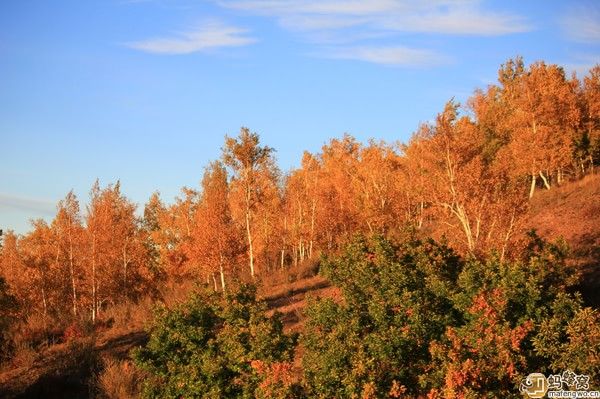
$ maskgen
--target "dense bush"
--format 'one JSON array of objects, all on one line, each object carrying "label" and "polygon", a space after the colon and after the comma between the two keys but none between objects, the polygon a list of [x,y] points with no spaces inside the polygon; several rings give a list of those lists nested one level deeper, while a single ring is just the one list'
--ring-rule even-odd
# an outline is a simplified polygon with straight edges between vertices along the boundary
[{"label": "dense bush", "polygon": [[343,298],[339,301],[328,299],[314,301],[307,310],[308,318],[302,340],[305,350],[303,361],[306,389],[310,397],[369,398],[427,395],[434,398],[519,397],[518,385],[522,378],[532,372],[559,373],[568,367],[576,372],[598,376],[597,356],[600,346],[597,312],[583,307],[578,295],[565,293],[577,280],[575,273],[564,261],[564,246],[548,244],[532,236],[531,243],[521,261],[504,262],[493,256],[484,261],[473,259],[462,260],[448,247],[430,241],[410,240],[397,244],[380,237],[354,239],[341,257],[325,259],[322,264],[323,273],[342,290]]},{"label": "dense bush", "polygon": [[[161,309],[157,311],[148,344],[134,354],[135,362],[150,375],[144,387],[143,396],[147,398],[224,398],[289,397],[294,387],[290,382],[290,361],[293,354],[294,340],[283,333],[283,326],[278,316],[266,317],[264,304],[257,301],[255,287],[243,285],[238,291],[225,296],[207,291],[201,291],[193,295],[190,300],[172,310]],[[279,380],[273,379],[274,374]]]},{"label": "dense bush", "polygon": [[310,306],[307,312],[308,319],[303,339],[306,351],[302,359],[308,393],[317,397],[382,397],[419,392],[419,377],[430,372],[431,358],[427,343],[442,337],[447,326],[459,325],[462,316],[453,306],[451,298],[457,294],[457,281],[462,265],[459,259],[449,248],[431,242],[409,241],[400,245],[395,245],[379,236],[369,240],[360,237],[349,245],[344,255],[334,259],[325,259],[322,263],[322,271],[343,292],[343,303],[337,303],[330,299],[317,301]]}]

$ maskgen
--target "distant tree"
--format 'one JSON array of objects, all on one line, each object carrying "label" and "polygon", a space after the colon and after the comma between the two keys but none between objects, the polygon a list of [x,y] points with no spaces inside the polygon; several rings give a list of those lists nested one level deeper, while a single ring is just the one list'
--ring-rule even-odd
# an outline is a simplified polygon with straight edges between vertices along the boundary
[{"label": "distant tree", "polygon": [[[518,191],[504,168],[494,159],[485,160],[483,152],[486,141],[484,131],[468,117],[458,115],[459,105],[451,101],[447,103],[444,111],[437,116],[435,124],[422,126],[404,149],[406,162],[403,171],[410,176],[426,179],[426,185],[419,188],[423,193],[418,201],[428,201],[441,231],[446,226],[450,227],[449,235],[455,247],[471,254],[484,253],[492,249],[496,249],[504,253],[515,231],[515,225],[523,212],[526,198]],[[410,190],[410,181],[406,190]]]},{"label": "distant tree", "polygon": [[77,316],[79,306],[78,297],[78,288],[81,284],[83,280],[83,245],[84,231],[81,220],[78,200],[72,191],[67,194],[64,200],[60,201],[57,208],[57,213],[51,225],[51,228],[55,236],[59,261],[66,277],[65,279],[69,283],[63,284],[65,295],[71,296],[71,307],[73,316]]},{"label": "distant tree", "polygon": [[20,305],[21,311],[25,314],[33,312],[34,300],[33,302],[32,270],[26,267],[23,261],[23,256],[21,252],[19,238],[11,229],[3,233],[3,242],[0,260],[0,275],[4,277],[6,284],[11,288],[11,293]]},{"label": "distant tree", "polygon": [[194,271],[194,266],[190,263],[190,259],[193,255],[192,236],[195,220],[195,214],[198,203],[199,193],[195,190],[183,186],[181,190],[181,196],[176,197],[175,203],[167,207],[163,202],[158,193],[153,193],[145,207],[142,222],[142,232],[146,248],[149,252],[151,267],[155,275],[169,278],[176,281],[190,277]]},{"label": "distant tree", "polygon": [[252,133],[246,128],[241,128],[238,138],[226,137],[222,156],[224,164],[233,171],[232,186],[232,194],[236,208],[240,208],[242,223],[246,231],[250,272],[252,277],[256,275],[255,264],[255,258],[257,219],[259,213],[265,213],[269,195],[273,196],[273,188],[277,186],[276,180],[277,176],[276,167],[272,155],[273,149],[266,146],[260,146],[258,134]]},{"label": "distant tree", "polygon": [[143,288],[145,282],[147,253],[143,242],[143,238],[139,233],[138,219],[135,215],[136,206],[122,195],[120,189],[120,184],[110,185],[102,190],[97,181],[91,191],[91,197],[85,220],[86,224],[88,255],[87,262],[89,266],[87,279],[90,286],[90,293],[88,301],[91,311],[91,319],[95,321],[104,303],[116,303],[124,300],[136,298]]},{"label": "distant tree", "polygon": [[143,217],[141,223],[141,232],[146,249],[148,254],[149,268],[157,276],[164,276],[168,247],[168,239],[166,236],[166,229],[163,225],[163,221],[167,218],[166,214],[167,210],[160,197],[159,192],[154,192],[144,207]]},{"label": "distant tree", "polygon": [[321,207],[319,186],[322,175],[321,165],[318,159],[306,151],[302,159],[300,168],[289,173],[285,181],[283,205],[284,221],[283,236],[284,240],[280,262],[283,268],[286,244],[291,247],[291,254],[294,265],[308,257],[312,257],[317,244],[319,219],[321,215]]},{"label": "distant tree", "polygon": [[60,283],[58,265],[56,261],[58,252],[57,251],[52,232],[46,222],[40,219],[32,222],[33,230],[30,232],[19,241],[19,249],[23,264],[27,270],[26,274],[28,277],[28,293],[31,301],[32,309],[41,315],[44,323],[44,329],[47,330],[52,317],[57,314],[60,301],[58,289]]},{"label": "distant tree", "polygon": [[531,180],[529,197],[533,196],[537,177],[541,178],[545,187],[550,189],[552,173],[556,173],[558,184],[562,179],[562,171],[570,162],[575,130],[580,120],[580,112],[577,106],[576,89],[576,82],[567,80],[563,69],[556,65],[548,65],[543,62],[533,63],[526,71],[521,58],[503,65],[500,72],[502,88],[503,103],[510,111],[506,119],[507,127],[511,132],[511,137],[503,155],[509,157],[513,165],[513,172],[520,175],[529,175]]},{"label": "distant tree", "polygon": [[207,167],[202,180],[202,188],[200,200],[195,215],[195,222],[192,232],[195,262],[201,267],[206,274],[212,276],[216,291],[216,280],[214,276],[218,274],[220,278],[221,290],[226,291],[226,273],[232,273],[238,257],[243,252],[244,246],[242,242],[243,237],[233,221],[229,203],[229,184],[226,170],[220,162],[213,162]]},{"label": "distant tree", "polygon": [[580,105],[582,116],[582,124],[577,142],[576,141],[575,155],[578,159],[582,172],[586,173],[586,167],[592,169],[600,163],[600,65],[595,65],[583,79],[583,85],[580,89],[579,93]]},{"label": "distant tree", "polygon": [[321,161],[323,177],[320,181],[320,185],[321,209],[318,227],[322,235],[322,248],[329,250],[334,249],[343,242],[351,237],[360,225],[360,220],[354,188],[353,179],[357,174],[357,170],[361,145],[354,137],[346,134],[340,139],[333,139],[327,144],[322,147]]},{"label": "distant tree", "polygon": [[163,214],[162,224],[164,237],[166,241],[166,263],[168,266],[168,273],[171,277],[182,278],[190,277],[194,272],[194,267],[189,260],[193,257],[192,236],[199,195],[198,191],[184,186],[181,191],[182,197],[177,197],[174,204],[170,206],[167,212]]},{"label": "distant tree", "polygon": [[426,142],[426,133],[422,128],[411,137],[408,143],[400,145],[400,149],[402,156],[400,160],[401,164],[400,173],[397,174],[397,183],[400,187],[401,196],[396,199],[399,210],[403,215],[402,220],[407,224],[415,226],[418,230],[422,228],[427,217],[428,209],[432,205],[432,200],[429,194],[431,184],[429,176],[429,172],[426,166],[426,157],[427,153]]},{"label": "distant tree", "polygon": [[385,233],[396,227],[401,217],[398,213],[398,207],[395,201],[402,196],[404,187],[397,184],[400,173],[400,158],[393,147],[382,142],[378,143],[371,141],[368,146],[361,148],[356,173],[353,177],[353,190],[356,196],[356,200],[359,211],[361,224],[366,225],[370,234],[377,233]]}]

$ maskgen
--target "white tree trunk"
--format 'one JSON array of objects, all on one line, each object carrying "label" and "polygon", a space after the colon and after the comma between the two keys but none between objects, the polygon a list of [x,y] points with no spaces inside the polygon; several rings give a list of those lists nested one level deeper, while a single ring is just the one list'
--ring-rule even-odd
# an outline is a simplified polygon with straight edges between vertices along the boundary
[{"label": "white tree trunk", "polygon": [[529,198],[531,198],[533,197],[536,185],[536,175],[534,174],[532,174],[531,185],[530,187]]},{"label": "white tree trunk", "polygon": [[74,269],[73,248],[71,232],[69,230],[69,265],[71,281],[72,294],[73,308],[73,312],[74,316],[77,316],[77,296]]},{"label": "white tree trunk", "polygon": [[254,262],[253,244],[250,223],[250,215],[249,210],[247,210],[246,215],[246,225],[247,237],[249,248],[249,262],[251,275],[253,278],[255,277]]},{"label": "white tree trunk", "polygon": [[219,269],[220,273],[221,287],[223,292],[225,292],[226,288],[224,271],[223,264],[223,260],[221,257],[220,267]]},{"label": "white tree trunk", "polygon": [[542,172],[541,170],[539,173],[539,174],[543,181],[545,188],[549,190],[551,187],[547,179]]}]

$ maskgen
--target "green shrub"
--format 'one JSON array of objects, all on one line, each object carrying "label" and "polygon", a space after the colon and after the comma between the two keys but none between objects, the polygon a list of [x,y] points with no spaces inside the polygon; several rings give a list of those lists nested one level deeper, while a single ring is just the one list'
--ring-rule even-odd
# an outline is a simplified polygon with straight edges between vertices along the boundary
[{"label": "green shrub", "polygon": [[577,272],[565,262],[566,248],[561,244],[549,244],[532,234],[531,243],[520,260],[506,262],[494,256],[481,260],[473,258],[462,260],[448,247],[433,242],[413,239],[397,244],[380,237],[356,238],[338,258],[323,259],[322,272],[341,289],[343,297],[337,301],[327,299],[315,301],[308,306],[306,326],[302,339],[305,350],[303,361],[306,392],[312,397],[331,398],[369,398],[413,396],[437,398],[519,397],[518,384],[529,372],[560,373],[569,366],[577,372],[598,376],[597,355],[600,351],[600,336],[597,311],[582,307],[578,294],[566,294],[578,280]]},{"label": "green shrub", "polygon": [[[237,292],[223,296],[207,291],[196,292],[190,300],[172,310],[160,309],[156,313],[149,341],[146,346],[134,353],[135,363],[151,375],[145,384],[143,396],[149,398],[259,398],[261,389],[265,389],[268,384],[277,385],[276,381],[265,381],[264,369],[289,362],[293,356],[294,340],[283,333],[283,326],[278,316],[266,317],[264,303],[256,301],[256,289],[252,286],[244,285]],[[292,386],[288,392],[284,392],[280,397],[291,395]]]},{"label": "green shrub", "polygon": [[351,243],[341,257],[322,261],[322,272],[343,291],[343,303],[338,303],[329,299],[315,301],[308,307],[306,329],[301,339],[306,351],[303,357],[304,374],[308,393],[314,397],[340,398],[363,397],[399,397],[402,393],[414,394],[418,392],[419,377],[430,370],[431,358],[427,343],[444,335],[446,327],[460,322],[460,315],[453,307],[451,299],[456,293],[456,281],[462,266],[459,258],[448,248],[430,241],[410,240],[397,246],[381,237],[367,239],[359,237]]}]

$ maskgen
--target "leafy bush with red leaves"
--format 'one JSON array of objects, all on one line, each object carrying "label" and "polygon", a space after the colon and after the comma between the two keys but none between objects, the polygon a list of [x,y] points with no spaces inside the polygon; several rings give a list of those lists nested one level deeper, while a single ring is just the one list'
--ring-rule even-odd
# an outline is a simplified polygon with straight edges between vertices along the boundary
[{"label": "leafy bush with red leaves", "polygon": [[305,350],[303,361],[306,392],[312,397],[374,398],[385,397],[471,398],[488,397],[519,398],[518,383],[531,372],[558,373],[571,366],[575,372],[597,375],[597,355],[600,351],[600,334],[597,326],[598,312],[582,307],[578,294],[565,294],[577,281],[577,274],[565,261],[565,247],[561,244],[550,244],[531,234],[531,243],[519,261],[502,261],[497,257],[461,259],[449,248],[434,242],[414,239],[398,243],[379,237],[355,239],[341,256],[325,259],[321,267],[327,277],[343,291],[343,301],[316,300],[306,310],[308,318],[302,340]]}]

